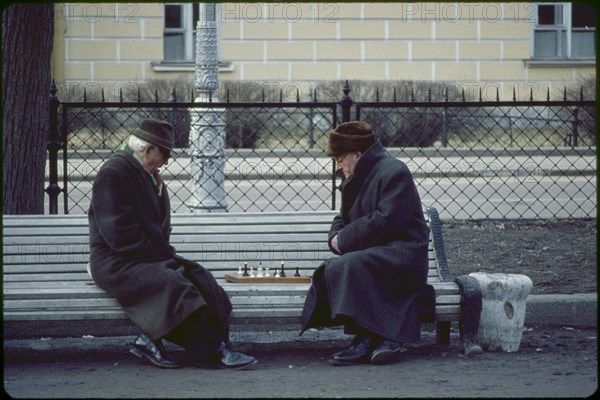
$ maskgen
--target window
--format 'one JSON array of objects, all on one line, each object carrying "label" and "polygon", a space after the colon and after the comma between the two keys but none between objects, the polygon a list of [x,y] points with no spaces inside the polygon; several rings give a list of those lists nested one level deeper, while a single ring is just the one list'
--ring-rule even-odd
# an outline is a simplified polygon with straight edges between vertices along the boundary
[{"label": "window", "polygon": [[595,59],[595,29],[596,21],[595,10],[591,5],[584,3],[544,3],[537,5],[537,17],[534,32],[534,47],[533,51],[535,59],[553,60],[562,59]]},{"label": "window", "polygon": [[[160,61],[151,61],[154,71],[165,72],[171,72],[175,71],[182,72],[192,72],[195,70],[196,46],[196,27],[199,20],[202,8],[199,3],[168,3],[164,5],[164,28],[163,35],[164,59]],[[216,21],[217,37],[218,54],[221,55],[221,42],[220,9],[216,3],[204,3],[206,12],[206,19]],[[230,72],[234,70],[233,64],[229,62],[225,62],[219,61],[219,72]]]},{"label": "window", "polygon": [[165,18],[164,21],[164,57],[165,61],[191,62],[195,60],[196,35],[195,30],[199,17],[199,5],[196,3],[189,3],[185,4],[166,4],[164,11]]}]

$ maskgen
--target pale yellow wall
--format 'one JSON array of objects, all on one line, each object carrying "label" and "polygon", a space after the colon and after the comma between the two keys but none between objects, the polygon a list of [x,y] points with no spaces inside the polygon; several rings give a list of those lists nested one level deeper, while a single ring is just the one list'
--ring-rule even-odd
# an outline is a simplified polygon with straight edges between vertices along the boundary
[{"label": "pale yellow wall", "polygon": [[[595,76],[595,66],[579,66],[543,67],[528,65],[525,61],[530,58],[532,32],[531,3],[264,3],[222,3],[221,8],[222,60],[232,63],[231,71],[221,71],[220,79],[249,81],[266,80],[310,82],[341,80],[412,80],[461,82],[467,85],[493,85],[512,97],[511,88],[530,87],[531,82],[545,88],[550,83],[554,89],[573,83],[580,77]],[[54,64],[55,76],[63,76],[65,81],[137,82],[152,79],[193,78],[193,72],[158,72],[149,63],[162,61],[163,3],[77,3],[57,5],[61,29],[57,31],[57,43]]]},{"label": "pale yellow wall", "polygon": [[87,82],[97,82],[117,92],[119,87],[131,82],[138,82],[158,77],[148,70],[150,61],[163,59],[163,4],[159,3],[148,4],[132,3],[65,3],[55,5],[55,39],[53,63],[53,74],[58,85],[83,85]]}]

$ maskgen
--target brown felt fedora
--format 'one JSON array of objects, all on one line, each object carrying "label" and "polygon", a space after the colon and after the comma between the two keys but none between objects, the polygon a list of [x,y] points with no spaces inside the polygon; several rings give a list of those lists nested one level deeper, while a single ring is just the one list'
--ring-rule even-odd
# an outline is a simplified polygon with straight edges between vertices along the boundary
[{"label": "brown felt fedora", "polygon": [[135,129],[132,134],[137,137],[161,148],[173,151],[174,147],[174,130],[172,125],[168,122],[152,118],[147,118],[142,121],[138,128]]}]

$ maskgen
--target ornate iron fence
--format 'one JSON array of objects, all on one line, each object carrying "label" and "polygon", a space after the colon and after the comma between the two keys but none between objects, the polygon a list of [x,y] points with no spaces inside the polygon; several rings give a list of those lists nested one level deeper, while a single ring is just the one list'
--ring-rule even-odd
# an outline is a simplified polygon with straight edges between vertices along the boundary
[{"label": "ornate iron fence", "polygon": [[406,162],[413,173],[424,203],[436,206],[445,217],[458,219],[569,218],[596,217],[596,145],[595,100],[585,100],[535,101],[467,101],[463,99],[435,101],[411,98],[407,101],[393,101],[353,102],[347,81],[339,102],[310,101],[306,102],[220,102],[202,103],[173,101],[59,102],[54,93],[51,99],[51,136],[49,142],[49,212],[85,213],[89,205],[92,182],[99,167],[145,117],[156,117],[170,121],[175,127],[178,153],[163,170],[171,192],[173,212],[190,212],[191,175],[190,129],[194,114],[219,111],[225,123],[225,188],[228,210],[248,212],[338,209],[336,193],[339,182],[331,159],[326,156],[327,132],[341,122],[358,119],[371,123],[389,152]]}]

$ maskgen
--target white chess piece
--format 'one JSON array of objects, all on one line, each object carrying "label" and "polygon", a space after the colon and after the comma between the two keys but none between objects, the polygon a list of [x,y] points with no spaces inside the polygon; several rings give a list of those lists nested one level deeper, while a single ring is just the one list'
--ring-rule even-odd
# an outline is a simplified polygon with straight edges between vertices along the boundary
[{"label": "white chess piece", "polygon": [[266,266],[264,276],[266,277],[270,277],[270,274],[268,266],[267,268]]},{"label": "white chess piece", "polygon": [[285,262],[281,261],[281,266],[280,275],[281,277],[285,277],[286,276],[284,268],[284,263]]},{"label": "white chess piece", "polygon": [[238,270],[238,276],[242,276],[243,274],[243,273],[241,265]]},{"label": "white chess piece", "polygon": [[257,270],[257,272],[256,276],[259,277],[265,276],[263,274],[263,272],[262,268],[260,265]]}]

